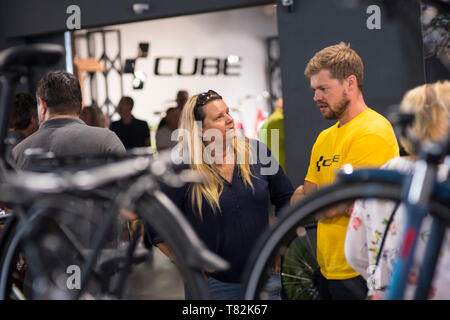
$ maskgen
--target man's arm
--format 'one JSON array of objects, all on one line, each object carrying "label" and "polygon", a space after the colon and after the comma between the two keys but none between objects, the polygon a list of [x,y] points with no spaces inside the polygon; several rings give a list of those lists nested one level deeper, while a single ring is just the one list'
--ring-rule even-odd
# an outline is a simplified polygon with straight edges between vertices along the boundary
[{"label": "man's arm", "polygon": [[[350,202],[342,203],[338,205],[334,206],[322,211],[323,215],[327,218],[331,218],[339,214],[344,214],[351,215],[353,208],[353,201]],[[309,181],[305,181],[305,183],[297,188],[292,197],[290,203],[292,205],[298,201],[299,201],[306,195],[316,191],[318,189],[317,185]]]},{"label": "man's arm", "polygon": [[290,202],[292,206],[295,202],[299,201],[306,195],[316,191],[318,188],[316,184],[305,180],[303,185],[301,185],[297,188],[292,196]]},{"label": "man's arm", "polygon": [[303,187],[304,191],[304,194],[307,195],[313,192],[317,191],[318,187],[315,183],[308,181],[305,180]]}]

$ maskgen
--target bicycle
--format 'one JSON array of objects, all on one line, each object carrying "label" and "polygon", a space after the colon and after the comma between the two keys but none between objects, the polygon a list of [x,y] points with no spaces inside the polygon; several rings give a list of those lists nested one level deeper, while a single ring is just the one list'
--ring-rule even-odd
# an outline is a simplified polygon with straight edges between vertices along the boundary
[{"label": "bicycle", "polygon": [[[292,244],[296,241],[307,242],[308,233],[304,227],[323,218],[323,211],[343,204],[347,205],[358,199],[379,199],[393,202],[395,209],[401,203],[406,204],[408,215],[413,215],[417,218],[412,220],[412,224],[407,226],[406,237],[401,250],[404,254],[395,267],[391,285],[389,287],[387,299],[403,299],[408,276],[412,261],[419,228],[424,217],[428,211],[433,218],[433,224],[426,250],[426,257],[422,266],[415,295],[415,299],[427,299],[440,248],[444,235],[445,227],[450,224],[450,187],[444,182],[436,183],[436,170],[438,162],[448,151],[446,143],[422,147],[423,152],[417,162],[414,174],[410,175],[403,174],[396,171],[367,169],[354,171],[351,166],[345,166],[343,171],[339,173],[337,181],[332,185],[322,188],[306,197],[291,207],[284,210],[273,227],[262,235],[247,265],[245,275],[245,299],[263,299],[267,297],[263,289],[266,280],[271,271],[272,264],[277,254],[284,256],[292,250]],[[302,298],[311,299],[317,299],[317,286],[314,282],[314,274],[317,270],[314,262],[312,266],[307,264],[304,258],[296,262],[306,267],[300,268],[300,274],[282,274],[282,278],[304,279],[293,285],[302,292],[313,292]],[[413,119],[411,115],[404,115],[399,121],[402,126],[406,126]],[[309,253],[310,257],[316,254],[311,249]],[[304,270],[305,268],[311,271],[309,275]]]},{"label": "bicycle", "polygon": [[[85,161],[80,166],[80,159],[66,158],[61,159],[44,157],[47,161],[47,168],[59,169],[51,173],[20,172],[12,174],[10,170],[3,170],[0,180],[0,188],[6,192],[1,192],[0,201],[13,208],[14,213],[10,215],[0,240],[0,261],[2,266],[0,276],[0,298],[26,298],[26,293],[22,292],[15,283],[17,263],[26,258],[34,281],[29,285],[21,283],[31,291],[29,297],[38,299],[107,298],[121,298],[128,273],[133,264],[138,263],[148,252],[136,254],[138,232],[134,233],[129,245],[121,250],[105,248],[105,243],[112,243],[117,234],[110,235],[112,227],[120,209],[126,207],[135,211],[142,220],[160,233],[174,252],[179,270],[183,276],[194,299],[204,299],[209,297],[201,272],[205,268],[222,270],[228,266],[224,260],[207,250],[180,212],[159,189],[159,183],[181,184],[186,177],[186,171],[174,172],[170,160],[160,157],[153,159],[144,151],[135,150],[126,155],[115,155],[108,157],[93,157],[95,164]],[[0,73],[10,75],[6,78],[0,106],[3,113],[2,123],[5,124],[12,90],[23,70],[46,62],[51,65],[62,55],[62,49],[54,46],[36,45],[9,49],[0,56]],[[92,237],[82,244],[64,222],[92,211],[87,202],[93,200],[103,203],[102,213],[105,220],[98,223],[99,232],[87,235]],[[64,287],[61,280],[69,264],[81,265],[81,285],[79,290],[71,291]],[[112,276],[118,274],[115,289],[110,289]],[[60,168],[61,160],[70,167]]]}]

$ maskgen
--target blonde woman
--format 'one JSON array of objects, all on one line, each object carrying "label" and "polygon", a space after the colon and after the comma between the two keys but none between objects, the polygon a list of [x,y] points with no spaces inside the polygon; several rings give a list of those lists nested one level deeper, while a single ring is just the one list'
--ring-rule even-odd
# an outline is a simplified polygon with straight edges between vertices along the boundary
[{"label": "blonde woman", "polygon": [[[214,299],[242,299],[242,290],[241,279],[244,266],[257,239],[269,224],[269,203],[273,204],[278,212],[283,206],[288,205],[294,188],[266,146],[258,142],[235,135],[233,119],[229,113],[229,108],[220,95],[210,89],[209,91],[190,98],[183,110],[180,121],[180,129],[183,139],[172,152],[183,154],[193,168],[203,176],[204,182],[200,184],[191,184],[176,190],[167,190],[167,194],[182,211],[208,248],[230,262],[231,269],[221,272],[206,272],[211,296]],[[153,234],[151,241],[170,257],[171,253],[162,239]]]},{"label": "blonde woman", "polygon": [[[368,200],[364,201],[356,201],[347,232],[345,244],[345,253],[348,263],[367,280],[370,295],[375,299],[383,297],[390,280],[396,258],[400,249],[403,231],[406,225],[406,213],[403,206],[399,207],[389,228],[383,248],[380,253],[380,246],[386,226],[394,207],[392,202],[376,200]],[[400,105],[400,111],[415,113],[415,120],[409,129],[409,134],[422,141],[440,141],[448,136],[448,124],[450,113],[450,81],[431,83],[414,88],[406,93]],[[442,251],[433,282],[429,298],[436,299],[450,299],[450,248],[450,234],[447,232]],[[400,142],[410,157],[397,157],[384,164],[383,169],[397,170],[409,173],[413,170],[417,151],[411,141],[406,137],[401,137]],[[411,299],[414,293],[420,264],[420,260],[424,253],[426,237],[420,237],[415,256],[415,262],[409,276],[409,285],[406,292],[406,298]],[[425,235],[429,232],[431,225],[431,218],[427,217],[422,225],[421,234]],[[438,180],[447,180],[448,168],[441,166],[438,172]],[[380,255],[378,266],[375,267],[378,255]]]}]

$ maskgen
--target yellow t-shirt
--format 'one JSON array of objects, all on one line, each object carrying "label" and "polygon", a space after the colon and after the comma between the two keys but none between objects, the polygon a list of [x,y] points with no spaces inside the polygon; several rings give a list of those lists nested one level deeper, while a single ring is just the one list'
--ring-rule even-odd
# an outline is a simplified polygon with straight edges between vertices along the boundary
[{"label": "yellow t-shirt", "polygon": [[[393,129],[389,121],[381,115],[373,110],[368,108],[343,126],[338,123],[320,133],[313,147],[308,172],[305,180],[314,183],[320,188],[334,181],[336,172],[346,164],[350,164],[357,168],[366,167],[378,167],[395,157],[399,156],[399,149]],[[325,278],[338,280],[352,278],[360,275],[351,268],[346,261],[344,251],[344,246],[349,216],[343,214],[330,218],[325,218],[318,222],[317,237],[317,257],[321,272]]]}]

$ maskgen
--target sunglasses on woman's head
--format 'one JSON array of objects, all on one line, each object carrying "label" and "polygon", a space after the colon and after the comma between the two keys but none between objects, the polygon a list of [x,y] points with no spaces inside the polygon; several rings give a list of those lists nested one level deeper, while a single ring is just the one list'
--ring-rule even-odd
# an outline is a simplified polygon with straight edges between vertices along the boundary
[{"label": "sunglasses on woman's head", "polygon": [[221,96],[216,92],[213,90],[209,90],[206,92],[202,93],[198,95],[195,107],[194,108],[194,115],[197,117],[198,108],[201,107],[214,100],[222,99],[222,96]]}]

